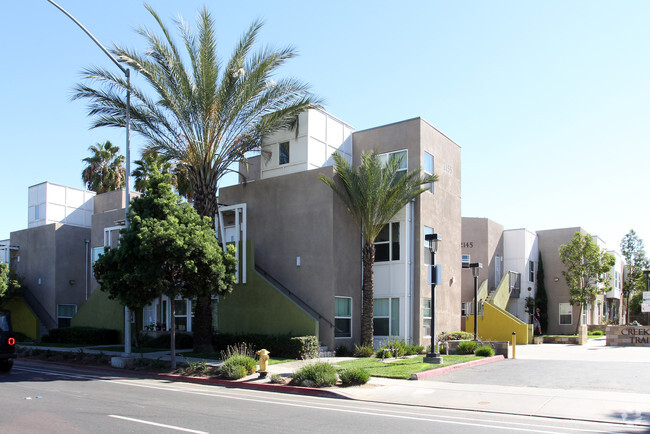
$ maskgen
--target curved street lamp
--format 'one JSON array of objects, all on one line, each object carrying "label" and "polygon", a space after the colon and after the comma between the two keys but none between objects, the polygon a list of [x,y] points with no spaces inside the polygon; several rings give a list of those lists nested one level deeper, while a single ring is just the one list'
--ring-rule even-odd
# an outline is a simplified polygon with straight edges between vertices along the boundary
[{"label": "curved street lamp", "polygon": [[[122,66],[116,58],[76,19],[64,9],[52,0],[47,0],[69,18],[89,36],[95,43],[113,62],[125,75],[127,82],[126,105],[126,152],[125,196],[125,228],[129,225],[127,217],[128,215],[130,196],[129,186],[130,178],[130,70]],[[124,357],[131,357],[131,317],[130,310],[125,304],[124,342]]]}]

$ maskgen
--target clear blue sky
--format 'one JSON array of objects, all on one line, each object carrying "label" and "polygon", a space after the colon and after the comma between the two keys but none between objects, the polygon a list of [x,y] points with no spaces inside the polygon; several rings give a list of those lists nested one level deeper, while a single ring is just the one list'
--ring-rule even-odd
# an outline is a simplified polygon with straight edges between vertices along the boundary
[{"label": "clear blue sky", "polygon": [[[200,7],[206,3],[218,23],[219,48],[226,57],[237,39],[255,17],[266,20],[260,41],[275,46],[294,45],[301,55],[280,72],[311,83],[314,92],[326,100],[326,110],[360,130],[421,115],[462,147],[462,216],[487,217],[509,228],[525,227],[532,230],[580,226],[604,239],[610,247],[617,248],[621,238],[632,228],[650,244],[650,204],[645,192],[649,185],[650,138],[650,1],[437,1],[403,2],[385,1],[272,2],[158,1],[150,2],[168,23],[179,14],[192,23]],[[81,173],[89,145],[107,140],[124,147],[124,131],[107,129],[90,130],[84,101],[70,102],[71,91],[83,66],[115,67],[81,30],[45,0],[4,2],[0,41],[2,56],[0,122],[1,187],[0,239],[8,238],[11,231],[27,228],[27,187],[45,181],[82,188]],[[73,14],[107,47],[114,42],[136,48],[142,43],[134,29],[139,25],[156,26],[140,2],[128,0],[97,1],[59,0],[59,4]],[[133,137],[133,159],[139,158],[140,139]]]}]

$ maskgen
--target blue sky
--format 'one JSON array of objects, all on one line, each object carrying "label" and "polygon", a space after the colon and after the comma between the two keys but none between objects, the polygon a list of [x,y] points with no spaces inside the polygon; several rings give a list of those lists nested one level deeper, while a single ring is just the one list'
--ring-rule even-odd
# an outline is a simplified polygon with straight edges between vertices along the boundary
[{"label": "blue sky", "polygon": [[[276,47],[294,45],[301,54],[280,72],[310,83],[314,92],[324,99],[326,109],[358,130],[421,116],[462,147],[462,216],[489,218],[509,228],[525,227],[532,230],[580,226],[604,239],[614,249],[631,228],[650,244],[650,206],[644,192],[649,184],[650,90],[650,1],[424,1],[420,2],[346,1],[311,2],[299,1],[267,2],[167,1],[157,0],[150,3],[168,23],[180,13],[190,24],[205,3],[217,21],[220,53],[226,57],[241,34],[255,18],[265,19],[260,41]],[[2,158],[0,174],[0,239],[9,238],[9,232],[27,227],[27,187],[45,181],[82,188],[81,173],[89,145],[108,140],[124,148],[124,131],[107,129],[90,129],[84,101],[70,101],[71,92],[84,66],[115,67],[81,30],[45,0],[5,2],[0,37],[3,59],[0,71],[0,154]],[[107,47],[115,43],[138,48],[142,40],[133,30],[139,25],[156,26],[140,2],[123,0],[99,1],[59,0],[59,4],[77,18]],[[132,143],[133,160],[139,157],[141,140],[136,135]]]}]

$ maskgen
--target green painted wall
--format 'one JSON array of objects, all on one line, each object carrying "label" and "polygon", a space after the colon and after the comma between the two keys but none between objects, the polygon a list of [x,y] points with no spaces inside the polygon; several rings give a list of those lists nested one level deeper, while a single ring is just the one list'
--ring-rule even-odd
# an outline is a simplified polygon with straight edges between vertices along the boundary
[{"label": "green painted wall", "polygon": [[231,333],[235,334],[256,333],[272,335],[282,334],[318,336],[318,321],[302,309],[254,270],[254,256],[253,243],[249,241],[247,245],[247,284],[237,284],[231,294],[220,297],[218,312],[218,325],[220,333]]},{"label": "green painted wall", "polygon": [[[508,312],[484,301],[483,308],[483,315],[478,317],[478,335],[480,340],[512,341],[512,331],[516,332],[516,344],[529,344],[532,340],[532,331],[530,326]],[[474,328],[474,315],[467,317],[465,325],[465,331],[473,332]]]},{"label": "green painted wall", "polygon": [[93,292],[89,298],[78,311],[71,321],[71,326],[83,326],[110,329],[119,330],[123,336],[124,324],[124,307],[118,301],[109,299],[107,293],[98,289]]},{"label": "green painted wall", "polygon": [[13,331],[22,333],[32,339],[37,340],[40,338],[39,325],[39,321],[37,317],[22,297],[18,296],[14,296],[4,302],[0,307],[11,311],[11,319]]}]

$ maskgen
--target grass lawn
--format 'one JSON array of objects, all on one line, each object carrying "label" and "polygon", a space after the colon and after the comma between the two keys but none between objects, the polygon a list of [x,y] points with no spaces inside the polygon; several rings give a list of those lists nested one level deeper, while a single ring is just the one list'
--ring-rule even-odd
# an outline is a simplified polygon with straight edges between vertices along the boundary
[{"label": "grass lawn", "polygon": [[375,358],[362,358],[354,360],[336,363],[336,368],[362,368],[372,376],[401,379],[410,379],[411,374],[447,366],[467,362],[483,358],[473,355],[444,355],[442,364],[432,364],[423,362],[424,355],[416,357],[401,359],[388,359],[383,363],[381,359]]}]

